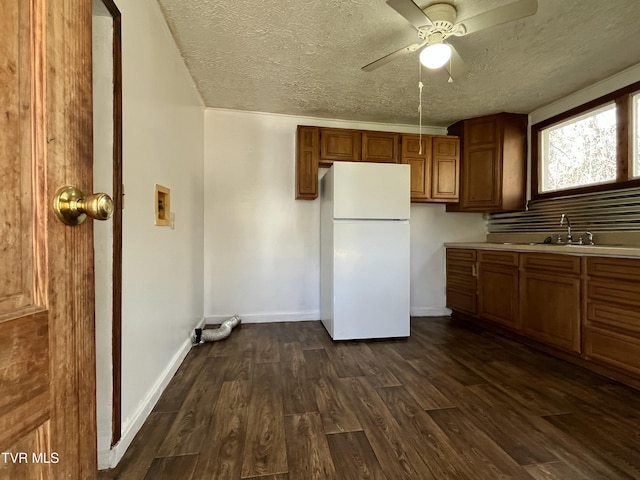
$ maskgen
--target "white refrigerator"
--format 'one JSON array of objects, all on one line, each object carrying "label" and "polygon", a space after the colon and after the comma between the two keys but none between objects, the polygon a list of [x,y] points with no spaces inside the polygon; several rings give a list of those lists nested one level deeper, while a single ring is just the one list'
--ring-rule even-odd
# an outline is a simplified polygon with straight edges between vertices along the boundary
[{"label": "white refrigerator", "polygon": [[334,340],[407,337],[410,333],[410,165],[349,162],[336,162],[321,179],[320,305],[321,319],[328,332]]}]

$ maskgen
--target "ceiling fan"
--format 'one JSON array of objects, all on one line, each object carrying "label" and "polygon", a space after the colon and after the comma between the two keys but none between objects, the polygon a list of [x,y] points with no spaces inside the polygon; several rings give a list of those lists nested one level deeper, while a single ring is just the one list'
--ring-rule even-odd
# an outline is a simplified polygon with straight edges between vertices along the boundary
[{"label": "ceiling fan", "polygon": [[419,41],[389,54],[363,67],[363,71],[372,71],[407,54],[415,52],[421,49],[420,56],[421,63],[429,68],[439,68],[446,65],[451,79],[460,77],[468,70],[457,52],[449,42],[444,42],[451,36],[463,36],[498,25],[536,14],[537,8],[537,0],[516,0],[504,6],[496,8],[470,18],[458,21],[455,6],[445,3],[436,3],[422,9],[411,0],[387,0],[387,4],[414,26],[417,30]]}]

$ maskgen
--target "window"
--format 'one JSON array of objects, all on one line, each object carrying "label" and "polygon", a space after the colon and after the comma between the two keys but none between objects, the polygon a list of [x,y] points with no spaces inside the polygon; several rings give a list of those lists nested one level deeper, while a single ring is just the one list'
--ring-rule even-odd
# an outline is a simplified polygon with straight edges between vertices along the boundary
[{"label": "window", "polygon": [[632,106],[633,104],[633,130],[633,178],[640,178],[640,93],[633,95]]},{"label": "window", "polygon": [[571,194],[610,190],[640,185],[640,82],[634,84],[532,126],[532,190],[534,198],[545,198]]},{"label": "window", "polygon": [[542,160],[540,175],[541,179],[540,192],[556,191],[576,187],[614,181],[616,177],[616,109],[614,103],[541,130],[541,156]]}]

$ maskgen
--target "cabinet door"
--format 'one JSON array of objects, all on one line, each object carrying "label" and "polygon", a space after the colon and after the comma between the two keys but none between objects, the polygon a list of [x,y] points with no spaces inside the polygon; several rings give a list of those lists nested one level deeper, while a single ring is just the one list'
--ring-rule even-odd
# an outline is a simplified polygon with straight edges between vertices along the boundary
[{"label": "cabinet door", "polygon": [[399,150],[398,148],[400,135],[395,133],[377,132],[372,132],[364,131],[362,134],[362,160],[366,162],[385,163],[398,163],[399,157]]},{"label": "cabinet door", "polygon": [[461,201],[463,208],[493,209],[500,207],[501,177],[501,167],[499,141],[499,125],[497,117],[484,117],[466,121],[464,125],[464,143],[463,188]]},{"label": "cabinet door", "polygon": [[362,132],[357,130],[320,128],[320,162],[329,165],[335,161],[360,161],[362,152],[361,145],[361,136]]},{"label": "cabinet door", "polygon": [[423,202],[430,199],[431,187],[431,137],[429,136],[407,135],[402,135],[402,163],[409,164],[411,171],[410,175],[411,189],[411,202]]},{"label": "cabinet door", "polygon": [[456,312],[464,313],[468,315],[475,316],[477,312],[476,273],[476,251],[471,249],[447,249],[446,254],[446,306]]},{"label": "cabinet door", "polygon": [[500,191],[499,187],[500,179],[500,162],[498,156],[498,149],[494,146],[487,146],[480,149],[470,151],[465,154],[463,192],[461,201],[464,208],[469,208],[485,210],[490,210],[500,207]]},{"label": "cabinet door", "polygon": [[516,330],[520,330],[519,311],[519,274],[518,270],[519,256],[518,252],[505,251],[479,250],[477,255],[478,261],[478,315],[484,319],[498,323]]},{"label": "cabinet door", "polygon": [[480,263],[478,270],[478,315],[484,319],[492,321],[517,330],[521,329],[518,315],[518,304],[519,300],[518,289],[518,268]]},{"label": "cabinet door", "polygon": [[302,199],[311,200],[317,198],[318,194],[318,162],[319,140],[319,131],[318,127],[314,127],[298,126],[297,131],[296,183],[296,199]]},{"label": "cabinet door", "polygon": [[448,211],[492,212],[522,210],[526,208],[526,169],[527,115],[503,113],[494,115],[461,121],[449,127],[449,134],[461,136],[460,183],[459,203],[446,206]]},{"label": "cabinet door", "polygon": [[431,187],[431,198],[449,201],[456,201],[458,198],[459,174],[459,138],[446,136],[435,136],[432,141],[432,164]]},{"label": "cabinet door", "polygon": [[580,278],[576,276],[567,276],[556,273],[531,272],[526,270],[520,276],[520,309],[523,333],[544,343],[569,351],[579,353],[581,348],[580,329]]}]

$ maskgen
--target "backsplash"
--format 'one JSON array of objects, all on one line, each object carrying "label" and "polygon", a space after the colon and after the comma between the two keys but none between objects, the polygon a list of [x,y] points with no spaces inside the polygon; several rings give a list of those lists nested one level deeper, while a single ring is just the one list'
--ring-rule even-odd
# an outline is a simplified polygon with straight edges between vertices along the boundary
[{"label": "backsplash", "polygon": [[502,213],[495,213],[487,215],[487,226],[489,234],[498,233],[536,232],[551,234],[566,232],[566,228],[560,227],[560,220],[563,213],[570,218],[572,230],[578,234],[585,231],[598,232],[640,232],[640,188],[576,195],[553,199],[529,200],[527,211]]}]

